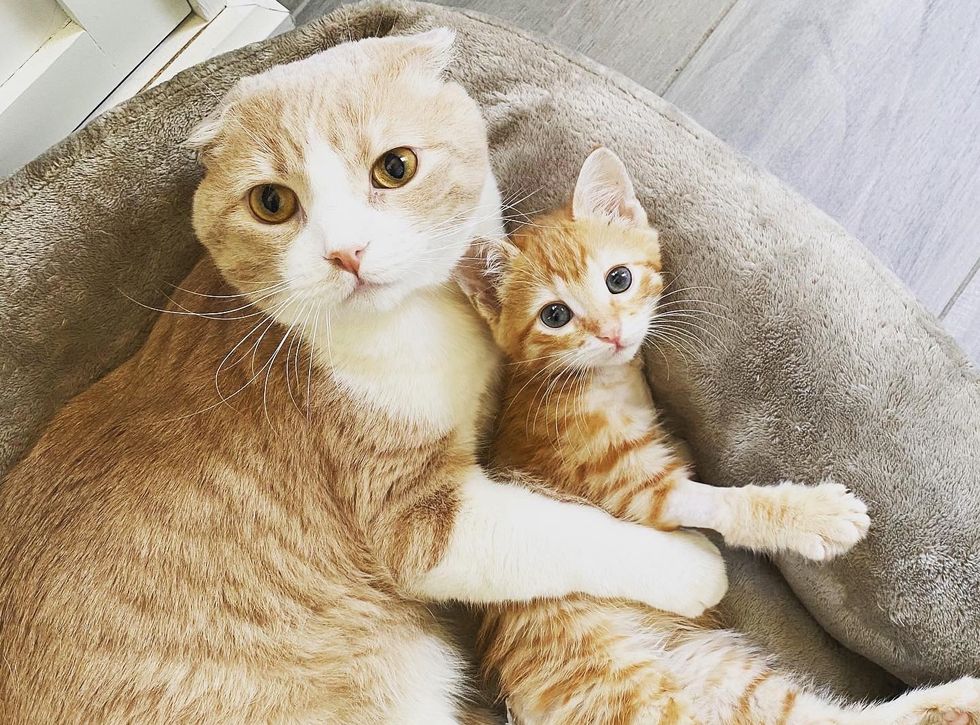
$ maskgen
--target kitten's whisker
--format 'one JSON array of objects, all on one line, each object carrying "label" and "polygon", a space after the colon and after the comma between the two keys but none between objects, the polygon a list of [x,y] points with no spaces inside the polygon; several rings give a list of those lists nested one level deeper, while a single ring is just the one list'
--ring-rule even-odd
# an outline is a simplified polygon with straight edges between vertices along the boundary
[{"label": "kitten's whisker", "polygon": [[714,312],[709,310],[704,310],[696,308],[681,308],[677,309],[668,309],[655,313],[659,316],[666,317],[675,316],[698,317],[696,318],[710,317],[727,322],[731,322],[731,318]]},{"label": "kitten's whisker", "polygon": [[549,368],[561,362],[562,351],[554,355],[557,359],[535,372],[524,384],[512,398],[508,406],[504,411],[506,413],[514,402],[519,399],[524,390],[539,376],[547,372]]},{"label": "kitten's whisker", "polygon": [[[726,343],[720,338],[718,334],[704,326],[698,325],[688,320],[682,319],[674,319],[667,322],[664,326],[679,332],[683,330],[696,339],[700,340],[694,332],[695,330],[710,338],[725,350]],[[679,325],[684,327],[673,327]]]},{"label": "kitten's whisker", "polygon": [[644,338],[644,342],[650,342],[652,345],[662,357],[664,361],[666,369],[666,380],[670,381],[670,371],[669,360],[663,350],[658,343],[655,336],[649,336],[649,335]]},{"label": "kitten's whisker", "polygon": [[684,357],[693,356],[696,352],[696,347],[693,346],[693,341],[675,333],[679,331],[667,331],[663,327],[653,331],[653,337],[664,341],[670,347],[681,353]]},{"label": "kitten's whisker", "polygon": [[553,358],[564,353],[558,352],[534,358],[529,358],[505,363],[506,366],[518,366],[528,364],[528,363]]},{"label": "kitten's whisker", "polygon": [[[558,371],[557,375],[552,375],[549,380],[546,380],[547,384],[541,405],[538,406],[538,410],[532,425],[537,428],[538,415],[542,406],[547,406],[548,399],[554,387],[563,374],[570,368],[570,363],[577,358],[577,351],[573,350],[564,353],[560,361],[564,366]],[[544,386],[544,381],[539,389]],[[536,399],[532,399],[533,404]]]}]

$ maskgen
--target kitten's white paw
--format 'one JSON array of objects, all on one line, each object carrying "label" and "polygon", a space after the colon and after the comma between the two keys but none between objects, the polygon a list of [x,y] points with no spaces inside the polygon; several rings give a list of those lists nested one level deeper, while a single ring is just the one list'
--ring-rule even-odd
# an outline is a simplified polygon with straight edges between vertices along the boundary
[{"label": "kitten's white paw", "polygon": [[794,511],[787,518],[784,547],[814,561],[825,561],[848,551],[866,535],[870,525],[866,505],[843,485],[835,483],[823,483],[812,487],[787,484],[780,486],[788,496],[781,504],[793,507]]},{"label": "kitten's white paw", "polygon": [[650,531],[664,538],[649,555],[658,562],[648,572],[650,592],[644,600],[648,605],[688,617],[696,617],[718,604],[728,589],[728,582],[725,564],[717,548],[702,534],[690,531],[662,532]]}]

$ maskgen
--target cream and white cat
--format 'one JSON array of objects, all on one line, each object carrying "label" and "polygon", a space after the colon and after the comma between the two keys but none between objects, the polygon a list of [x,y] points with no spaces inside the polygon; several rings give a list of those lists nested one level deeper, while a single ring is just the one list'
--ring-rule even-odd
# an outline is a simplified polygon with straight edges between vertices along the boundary
[{"label": "cream and white cat", "polygon": [[193,271],[136,356],[65,406],[0,488],[0,722],[212,722],[446,723],[487,721],[490,715],[467,702],[464,661],[429,610],[429,603],[450,600],[484,603],[581,593],[631,599],[693,617],[716,603],[727,588],[723,564],[714,547],[698,534],[667,533],[616,519],[597,508],[561,501],[489,477],[476,462],[475,450],[499,356],[484,326],[448,277],[474,238],[503,234],[480,110],[460,86],[441,77],[451,53],[452,33],[438,29],[427,34],[352,42],[239,82],[191,139],[207,170],[194,199],[194,227],[209,254]]}]

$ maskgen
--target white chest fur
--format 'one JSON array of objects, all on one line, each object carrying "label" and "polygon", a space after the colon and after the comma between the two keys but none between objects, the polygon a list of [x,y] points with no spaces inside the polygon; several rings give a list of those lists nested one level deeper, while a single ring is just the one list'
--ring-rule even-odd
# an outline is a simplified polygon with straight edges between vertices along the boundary
[{"label": "white chest fur", "polygon": [[365,316],[357,320],[344,320],[343,329],[334,328],[331,340],[321,339],[316,346],[320,363],[331,369],[336,380],[356,398],[397,420],[424,425],[432,434],[441,435],[455,430],[466,440],[476,435],[485,393],[496,377],[500,362],[499,353],[487,329],[463,295],[454,285],[414,293],[396,309],[381,315]]}]

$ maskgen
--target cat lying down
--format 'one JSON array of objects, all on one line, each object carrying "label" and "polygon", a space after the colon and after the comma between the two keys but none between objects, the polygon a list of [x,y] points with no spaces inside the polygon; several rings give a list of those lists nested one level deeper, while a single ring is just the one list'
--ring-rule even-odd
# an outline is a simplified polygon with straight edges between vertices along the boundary
[{"label": "cat lying down", "polygon": [[584,592],[600,597],[621,597],[693,616],[718,602],[728,586],[720,554],[701,534],[671,534],[617,519],[598,509],[555,499],[488,475],[477,463],[476,443],[492,408],[489,393],[500,359],[488,331],[449,275],[475,239],[502,236],[499,195],[489,165],[485,124],[475,101],[441,74],[451,57],[452,33],[441,31],[351,43],[238,82],[191,138],[206,171],[194,197],[193,226],[209,254],[184,282],[138,354],[74,399],[54,417],[34,447],[0,484],[0,721],[7,723],[467,723],[494,722],[493,714],[471,702],[464,655],[451,641],[429,606],[448,599],[484,604]]},{"label": "cat lying down", "polygon": [[[651,228],[623,164],[611,151],[600,147],[584,161],[569,207],[529,219],[508,241],[494,241],[477,247],[480,254],[462,267],[461,281],[506,356],[502,410],[493,439],[491,462],[502,469],[522,469],[561,494],[589,501],[617,517],[666,530],[688,527],[715,529],[731,544],[762,552],[793,552],[818,562],[846,552],[866,534],[869,522],[865,506],[840,484],[715,487],[691,480],[691,465],[682,446],[661,426],[637,355],[643,342],[667,342],[698,321],[698,309],[665,288],[657,232]],[[557,725],[585,723],[824,724],[966,723],[980,714],[980,681],[972,678],[913,692],[883,705],[849,705],[829,698],[780,671],[761,653],[708,617],[688,620],[633,603],[579,597],[486,607],[479,636],[480,657],[487,680],[498,685],[518,723]]]}]

